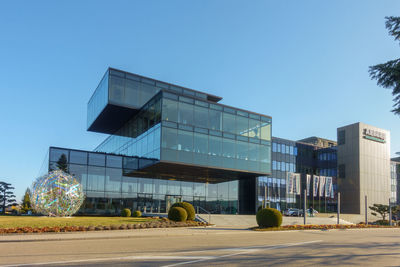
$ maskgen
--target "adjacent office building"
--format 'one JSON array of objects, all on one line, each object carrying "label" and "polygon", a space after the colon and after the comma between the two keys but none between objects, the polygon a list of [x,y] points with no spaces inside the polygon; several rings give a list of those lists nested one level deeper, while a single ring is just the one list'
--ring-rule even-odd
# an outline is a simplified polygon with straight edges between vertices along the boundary
[{"label": "adjacent office building", "polygon": [[338,185],[343,203],[341,211],[345,213],[365,214],[365,196],[367,196],[367,207],[375,203],[388,204],[391,196],[390,152],[390,132],[386,130],[362,123],[357,123],[346,126],[337,129],[338,141]]},{"label": "adjacent office building", "polygon": [[337,210],[336,192],[342,192],[342,212],[361,213],[364,193],[370,195],[369,201],[383,203],[392,195],[393,176],[390,165],[389,132],[375,127],[359,123],[343,127],[338,129],[338,142],[317,137],[311,137],[296,141],[271,136],[272,117],[221,104],[221,97],[110,68],[106,72],[88,103],[87,130],[107,134],[107,138],[92,151],[86,151],[50,146],[48,164],[48,170],[56,169],[61,160],[66,161],[70,173],[83,183],[86,199],[79,213],[94,214],[118,214],[122,208],[152,212],[166,212],[172,204],[178,201],[187,201],[211,213],[254,214],[259,206],[267,204],[280,210],[293,207],[301,207],[304,200],[303,191],[307,190],[307,202],[321,212],[332,212]]},{"label": "adjacent office building", "polygon": [[[312,206],[316,209],[322,212],[331,212],[336,211],[336,196],[334,192],[337,192],[336,180],[337,166],[337,150],[335,141],[325,139],[317,137],[312,137],[296,141],[276,137],[272,137],[272,174],[265,177],[258,177],[258,206],[264,205],[265,200],[269,206],[283,211],[288,208],[303,208],[302,204],[304,200],[304,190],[308,191],[307,198],[308,206]],[[332,178],[333,185],[329,190],[329,194],[325,191],[320,194],[319,190],[313,190],[313,178],[317,176],[327,177]],[[297,174],[299,178],[297,190],[289,190],[288,186],[290,174]],[[307,181],[307,175],[309,175],[309,179]]]}]

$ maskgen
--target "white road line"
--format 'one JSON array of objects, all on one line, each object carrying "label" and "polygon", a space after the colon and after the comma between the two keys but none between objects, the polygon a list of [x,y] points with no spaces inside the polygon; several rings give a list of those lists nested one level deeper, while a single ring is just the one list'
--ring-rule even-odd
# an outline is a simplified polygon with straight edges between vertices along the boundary
[{"label": "white road line", "polygon": [[242,254],[252,253],[265,250],[269,250],[283,248],[308,244],[320,242],[322,242],[322,240],[313,240],[315,241],[310,241],[295,243],[290,243],[272,246],[258,246],[250,247],[236,248],[236,250],[241,250],[240,252],[219,256],[215,256],[208,259],[199,259],[190,261],[167,265],[161,266],[164,267],[170,267],[189,264],[205,261],[210,260],[214,260],[227,257],[230,257]]},{"label": "white road line", "polygon": [[183,260],[204,259],[210,259],[213,257],[201,256],[161,256],[147,255],[143,255],[141,256],[128,256],[124,257],[104,258],[98,258],[90,259],[76,260],[64,261],[46,262],[36,263],[20,264],[4,265],[0,265],[0,267],[10,267],[23,266],[44,265],[60,264],[77,263],[91,262],[104,261],[108,261],[129,260],[146,260],[150,259],[159,260]]},{"label": "white road line", "polygon": [[20,264],[4,265],[0,265],[0,267],[32,266],[39,265],[69,264],[74,263],[96,262],[105,261],[137,260],[191,260],[170,265],[165,265],[164,267],[169,267],[193,263],[233,256],[242,254],[251,253],[264,250],[269,250],[309,244],[313,243],[322,242],[322,240],[315,240],[313,241],[302,242],[296,243],[290,243],[277,245],[257,246],[244,247],[234,248],[229,248],[209,250],[192,251],[178,252],[181,253],[199,253],[221,251],[237,251],[239,252],[218,256],[158,256],[152,255],[130,256],[121,257],[103,258],[99,258],[76,260],[63,261],[47,262],[36,263]]}]

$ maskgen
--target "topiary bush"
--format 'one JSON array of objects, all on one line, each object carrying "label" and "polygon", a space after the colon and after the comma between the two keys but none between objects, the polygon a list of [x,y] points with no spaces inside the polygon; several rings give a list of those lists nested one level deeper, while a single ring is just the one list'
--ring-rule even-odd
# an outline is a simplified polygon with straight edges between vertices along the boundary
[{"label": "topiary bush", "polygon": [[141,211],[137,210],[133,212],[132,217],[141,217],[142,215]]},{"label": "topiary bush", "polygon": [[260,228],[277,227],[281,226],[282,220],[282,214],[278,210],[271,208],[263,208],[258,211],[256,216],[257,224],[258,224]]},{"label": "topiary bush", "polygon": [[121,216],[124,217],[130,217],[131,215],[131,210],[127,208],[125,210],[124,208],[121,212]]},{"label": "topiary bush", "polygon": [[187,213],[185,209],[181,207],[171,207],[168,213],[168,218],[173,221],[180,222],[185,222],[187,219]]},{"label": "topiary bush", "polygon": [[195,220],[195,210],[192,204],[191,204],[187,202],[177,202],[172,205],[171,208],[174,207],[180,207],[185,209],[187,213],[187,220]]}]

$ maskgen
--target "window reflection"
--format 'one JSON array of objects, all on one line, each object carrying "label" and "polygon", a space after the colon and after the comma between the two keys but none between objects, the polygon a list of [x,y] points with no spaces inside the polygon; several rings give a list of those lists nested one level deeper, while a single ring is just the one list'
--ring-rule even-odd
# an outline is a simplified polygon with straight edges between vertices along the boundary
[{"label": "window reflection", "polygon": [[247,136],[249,135],[249,119],[241,116],[236,116],[236,129],[235,133],[238,135]]},{"label": "window reflection", "polygon": [[236,132],[236,128],[235,115],[226,113],[223,113],[223,131],[225,132],[234,133]]},{"label": "window reflection", "polygon": [[163,100],[162,115],[162,119],[166,121],[169,121],[178,122],[178,102],[164,98]]},{"label": "window reflection", "polygon": [[194,106],[194,125],[198,127],[207,128],[208,128],[208,108],[201,107],[197,106]]},{"label": "window reflection", "polygon": [[193,125],[193,105],[180,102],[179,105],[178,121],[179,123]]},{"label": "window reflection", "polygon": [[222,113],[223,112],[211,109],[209,111],[209,128],[213,130],[215,130],[222,131]]}]

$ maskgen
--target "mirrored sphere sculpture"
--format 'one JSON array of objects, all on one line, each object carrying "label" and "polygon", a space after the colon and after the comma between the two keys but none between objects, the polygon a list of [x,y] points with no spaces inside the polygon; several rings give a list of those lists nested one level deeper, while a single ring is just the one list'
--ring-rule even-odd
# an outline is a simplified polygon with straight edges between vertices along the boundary
[{"label": "mirrored sphere sculpture", "polygon": [[51,216],[70,216],[78,211],[84,200],[84,195],[82,185],[71,175],[60,170],[56,170],[50,172],[47,174],[36,179],[31,188],[31,204],[34,210],[38,213]]}]

